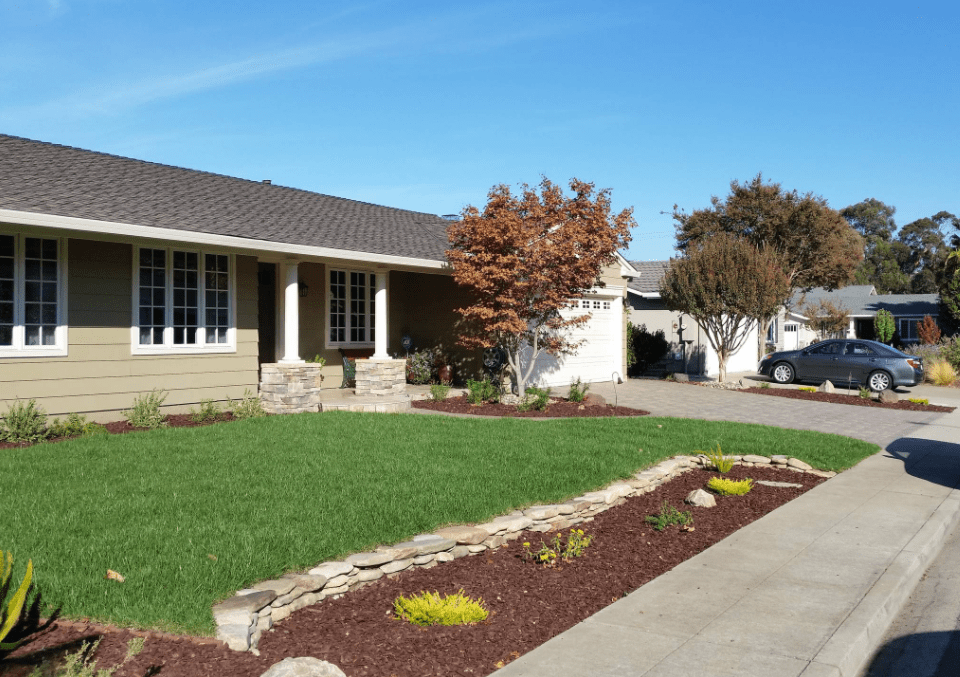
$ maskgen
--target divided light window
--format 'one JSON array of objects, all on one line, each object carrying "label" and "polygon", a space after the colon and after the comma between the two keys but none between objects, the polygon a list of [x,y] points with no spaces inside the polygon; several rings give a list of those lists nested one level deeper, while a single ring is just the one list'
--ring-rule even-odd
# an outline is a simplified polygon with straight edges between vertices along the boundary
[{"label": "divided light window", "polygon": [[228,255],[166,249],[140,248],[138,264],[138,299],[137,342],[140,347],[167,348],[194,348],[227,347],[230,342],[231,316],[231,261]]},{"label": "divided light window", "polygon": [[331,270],[329,272],[328,314],[329,344],[334,345],[373,344],[375,337],[375,301],[376,287],[375,274],[361,271]]},{"label": "divided light window", "polygon": [[62,309],[61,291],[62,277],[60,243],[57,238],[42,238],[11,234],[0,234],[0,351],[7,349],[28,352],[63,348],[60,332]]}]

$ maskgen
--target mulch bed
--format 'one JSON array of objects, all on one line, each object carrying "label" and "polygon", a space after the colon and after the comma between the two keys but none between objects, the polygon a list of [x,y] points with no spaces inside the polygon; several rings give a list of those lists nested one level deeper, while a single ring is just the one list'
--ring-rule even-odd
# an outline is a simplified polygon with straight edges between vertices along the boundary
[{"label": "mulch bed", "polygon": [[[215,419],[198,422],[194,421],[191,414],[174,414],[166,415],[164,427],[178,428],[193,427],[198,427],[236,420],[231,412],[221,412]],[[150,428],[140,428],[132,426],[127,420],[102,424],[109,434],[122,434],[145,431]],[[0,442],[0,449],[32,446],[28,443]],[[41,443],[54,443],[77,438],[71,437],[52,437],[44,439]]]},{"label": "mulch bed", "polygon": [[[64,647],[75,651],[82,639],[103,638],[96,656],[100,668],[121,662],[130,637],[147,636],[143,652],[116,672],[114,677],[195,677],[210,675],[256,677],[287,656],[314,656],[338,665],[349,677],[421,677],[429,675],[485,675],[536,647],[742,527],[824,481],[817,476],[780,469],[736,466],[726,476],[737,480],[746,477],[800,483],[804,488],[777,488],[758,485],[745,497],[717,497],[717,508],[693,508],[693,531],[681,531],[676,525],[656,533],[644,519],[659,511],[664,501],[682,510],[684,497],[693,489],[702,488],[713,473],[695,469],[640,497],[631,498],[579,527],[595,538],[584,556],[552,569],[522,560],[524,540],[536,549],[550,535],[531,532],[495,551],[385,578],[345,596],[305,608],[275,626],[260,642],[260,656],[234,652],[212,640],[132,631],[86,623],[60,622],[30,645],[20,648],[2,673],[14,677],[25,676],[42,655],[54,655]],[[392,601],[400,594],[408,596],[424,590],[452,594],[460,590],[485,601],[491,614],[487,621],[473,626],[420,628],[392,618]]]},{"label": "mulch bed", "polygon": [[883,403],[873,399],[862,399],[858,394],[854,395],[803,391],[792,389],[751,387],[739,390],[741,392],[804,400],[808,400],[850,405],[914,411],[947,412],[953,412],[956,407],[951,407],[936,405],[926,405],[915,403],[902,399],[894,403]]},{"label": "mulch bed", "polygon": [[564,400],[552,400],[544,411],[533,410],[524,412],[517,411],[517,406],[497,403],[484,403],[480,405],[471,404],[465,395],[438,401],[430,400],[418,400],[411,403],[414,408],[454,414],[499,417],[548,418],[603,417],[641,416],[650,414],[646,411],[633,408],[603,404],[576,403]]}]

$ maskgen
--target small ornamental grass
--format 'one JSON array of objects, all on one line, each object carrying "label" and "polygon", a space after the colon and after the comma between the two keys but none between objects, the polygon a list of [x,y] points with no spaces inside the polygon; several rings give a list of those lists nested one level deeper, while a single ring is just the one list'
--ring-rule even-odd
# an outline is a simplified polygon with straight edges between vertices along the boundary
[{"label": "small ornamental grass", "polygon": [[753,480],[749,478],[737,481],[724,478],[714,477],[709,480],[707,484],[708,489],[722,496],[737,496],[746,494],[753,488]]},{"label": "small ornamental grass", "polygon": [[397,618],[421,626],[441,625],[445,626],[473,624],[487,619],[489,612],[485,607],[482,598],[474,600],[466,596],[461,588],[457,594],[442,596],[437,592],[432,593],[424,591],[407,599],[401,595],[394,600],[394,610]]},{"label": "small ornamental grass", "polygon": [[525,412],[533,410],[540,411],[546,410],[550,399],[550,388],[542,389],[535,387],[528,387],[525,392],[525,396],[521,402],[517,405],[517,410],[521,412]]},{"label": "small ornamental grass", "polygon": [[951,386],[958,376],[951,364],[944,360],[932,362],[927,371],[925,376],[928,381],[939,386]]},{"label": "small ornamental grass", "polygon": [[869,388],[863,387],[859,387],[859,397],[862,399],[872,399],[872,392]]},{"label": "small ornamental grass", "polygon": [[662,531],[668,526],[676,524],[686,529],[693,523],[692,511],[680,511],[676,508],[670,505],[665,501],[662,505],[659,513],[656,515],[647,516],[646,521],[652,525],[655,530]]},{"label": "small ornamental grass", "polygon": [[761,389],[769,389],[772,385],[768,382],[764,381],[759,383],[758,386]]},{"label": "small ornamental grass", "polygon": [[[55,677],[111,677],[115,672],[132,658],[142,652],[145,642],[144,637],[134,637],[127,642],[127,651],[123,660],[118,664],[109,668],[98,668],[96,662],[93,658],[99,646],[101,639],[99,638],[92,642],[83,642],[77,651],[66,655],[62,665],[53,673]],[[49,669],[46,660],[41,667],[35,669],[28,677],[39,677],[50,674],[41,668]]]},{"label": "small ornamental grass", "polygon": [[52,438],[68,438],[81,437],[96,434],[107,434],[106,428],[99,424],[87,421],[85,416],[75,413],[70,413],[67,418],[63,420],[56,418],[53,420],[48,429],[48,436]]},{"label": "small ornamental grass", "polygon": [[802,392],[815,392],[818,390],[814,387],[805,386],[803,387],[799,387],[798,390]]},{"label": "small ornamental grass", "polygon": [[474,405],[480,405],[486,402],[499,402],[500,396],[499,388],[494,383],[487,379],[480,381],[469,379],[467,383],[468,392],[467,397],[469,402]]},{"label": "small ornamental grass", "polygon": [[131,409],[122,412],[124,416],[133,427],[154,429],[161,427],[165,424],[165,416],[160,410],[161,405],[169,394],[155,388],[151,393],[137,396]]},{"label": "small ornamental grass", "polygon": [[198,424],[212,421],[216,421],[222,412],[220,405],[212,399],[201,399],[199,410],[196,411],[191,408],[190,414],[193,421]]},{"label": "small ornamental grass", "polygon": [[719,442],[718,441],[716,451],[711,450],[706,452],[701,451],[697,451],[705,456],[719,473],[723,474],[731,470],[735,462],[733,458],[725,456],[723,453]]},{"label": "small ornamental grass", "polygon": [[567,562],[573,558],[581,557],[592,542],[593,537],[587,534],[581,529],[572,529],[568,532],[565,544],[559,533],[546,543],[542,541],[540,547],[537,551],[533,551],[529,542],[523,542],[523,560],[532,561],[550,567],[555,566],[558,561]]},{"label": "small ornamental grass", "polygon": [[929,400],[925,398],[908,398],[909,402],[925,406],[929,404]]}]

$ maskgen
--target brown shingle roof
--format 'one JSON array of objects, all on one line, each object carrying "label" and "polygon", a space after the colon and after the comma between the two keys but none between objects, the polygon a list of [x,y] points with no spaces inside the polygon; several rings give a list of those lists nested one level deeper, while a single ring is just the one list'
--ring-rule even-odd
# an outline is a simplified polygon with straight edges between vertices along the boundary
[{"label": "brown shingle roof", "polygon": [[442,261],[447,247],[446,222],[438,216],[355,201],[296,189],[148,162],[0,134],[0,208],[22,211],[157,227],[275,242]]}]

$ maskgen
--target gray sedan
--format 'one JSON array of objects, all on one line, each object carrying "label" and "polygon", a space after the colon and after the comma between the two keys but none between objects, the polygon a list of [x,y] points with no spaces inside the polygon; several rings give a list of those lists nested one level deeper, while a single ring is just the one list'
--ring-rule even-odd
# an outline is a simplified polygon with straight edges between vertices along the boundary
[{"label": "gray sedan", "polygon": [[821,341],[802,350],[776,352],[766,356],[759,364],[759,374],[770,377],[775,382],[785,384],[797,381],[822,382],[828,380],[839,386],[851,384],[864,385],[873,391],[877,392],[901,386],[914,386],[923,381],[923,370],[922,359],[875,341],[856,339],[838,340]]}]

